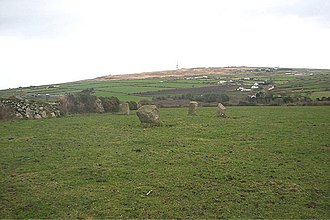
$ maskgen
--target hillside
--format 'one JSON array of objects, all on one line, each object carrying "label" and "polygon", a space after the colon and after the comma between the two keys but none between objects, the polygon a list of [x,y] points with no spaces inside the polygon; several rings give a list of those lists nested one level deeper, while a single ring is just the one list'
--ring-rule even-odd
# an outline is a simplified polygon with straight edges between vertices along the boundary
[{"label": "hillside", "polygon": [[[26,99],[34,99],[46,101],[53,101],[66,94],[79,92],[84,89],[89,88],[93,88],[97,96],[109,97],[113,96],[117,97],[122,101],[132,101],[151,100],[163,103],[164,105],[179,106],[185,101],[195,99],[201,99],[206,102],[219,101],[224,101],[228,104],[236,105],[240,104],[289,104],[294,102],[327,101],[330,96],[330,70],[311,69],[275,68],[261,67],[229,67],[223,68],[218,67],[214,68],[195,68],[122,75],[111,75],[99,77],[94,79],[58,84],[38,86],[22,87],[14,89],[0,90],[0,97],[7,97],[14,96]],[[225,101],[216,98],[218,96],[226,97]],[[209,99],[203,100],[205,96],[212,97]]]},{"label": "hillside", "polygon": [[192,76],[205,75],[223,75],[236,73],[239,71],[243,71],[254,70],[257,68],[251,67],[228,67],[220,68],[222,67],[219,67],[215,68],[186,68],[174,70],[160,71],[152,72],[136,73],[132,74],[114,75],[103,76],[101,77],[95,78],[95,80],[129,80],[140,79],[157,78],[178,77]]}]

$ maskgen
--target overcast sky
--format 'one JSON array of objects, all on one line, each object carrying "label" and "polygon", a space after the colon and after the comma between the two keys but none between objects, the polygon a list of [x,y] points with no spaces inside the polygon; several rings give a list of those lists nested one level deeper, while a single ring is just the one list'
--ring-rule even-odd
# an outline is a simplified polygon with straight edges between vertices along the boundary
[{"label": "overcast sky", "polygon": [[330,0],[0,0],[0,89],[65,82],[98,77],[104,75],[175,69],[178,60],[180,68],[201,67],[250,66],[330,68]]}]

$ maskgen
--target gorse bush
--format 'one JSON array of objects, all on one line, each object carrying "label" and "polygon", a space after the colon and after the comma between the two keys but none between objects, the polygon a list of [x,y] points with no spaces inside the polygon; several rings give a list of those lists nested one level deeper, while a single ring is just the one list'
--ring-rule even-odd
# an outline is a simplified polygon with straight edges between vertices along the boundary
[{"label": "gorse bush", "polygon": [[67,114],[84,113],[88,113],[103,112],[103,108],[105,112],[118,112],[120,102],[118,98],[114,97],[98,97],[94,95],[93,96],[94,90],[95,89],[86,89],[78,93],[73,94],[69,94],[61,98],[60,103],[62,113]]},{"label": "gorse bush", "polygon": [[207,94],[203,95],[195,96],[193,99],[197,101],[209,103],[214,102],[228,102],[229,100],[229,96],[225,94],[220,94],[210,93],[212,94]]},{"label": "gorse bush", "polygon": [[15,117],[14,111],[10,108],[6,106],[1,103],[0,104],[0,120],[9,119],[11,119]]},{"label": "gorse bush", "polygon": [[249,97],[247,101],[251,103],[262,104],[278,105],[287,104],[292,104],[307,103],[311,103],[313,100],[309,97],[301,95],[293,95],[285,94],[278,95],[271,93],[258,92],[254,97]]},{"label": "gorse bush", "polygon": [[163,100],[188,100],[202,102],[208,103],[217,102],[228,102],[230,99],[228,95],[224,93],[210,93],[195,95],[189,93],[187,94],[176,95],[160,96],[155,97],[152,99],[156,101]]},{"label": "gorse bush", "polygon": [[134,101],[130,101],[128,102],[129,106],[129,109],[132,110],[137,110],[138,108],[138,104]]},{"label": "gorse bush", "polygon": [[100,97],[100,99],[101,101],[105,112],[118,112],[119,110],[119,106],[120,102],[118,98],[113,96],[111,97]]}]

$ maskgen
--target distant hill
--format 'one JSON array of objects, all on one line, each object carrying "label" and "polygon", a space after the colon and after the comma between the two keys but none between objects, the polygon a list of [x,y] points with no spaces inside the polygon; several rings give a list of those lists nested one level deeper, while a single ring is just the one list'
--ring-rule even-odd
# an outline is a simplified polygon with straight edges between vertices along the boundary
[{"label": "distant hill", "polygon": [[[153,72],[147,72],[130,74],[114,75],[109,75],[95,78],[95,80],[127,80],[140,79],[155,78],[178,77],[190,76],[201,75],[219,75],[236,73],[239,71],[245,71],[258,69],[260,68],[252,67],[215,67],[207,68],[202,67],[198,68],[185,68],[174,70],[157,71]],[[272,69],[266,67],[261,69]]]},{"label": "distant hill", "polygon": [[208,103],[213,102],[215,103],[219,101],[234,105],[274,104],[315,104],[321,104],[328,104],[330,97],[330,70],[294,68],[250,67],[201,67],[195,68],[150,72],[120,75],[109,75],[87,80],[58,84],[24,87],[14,89],[0,90],[0,97],[7,98],[11,96],[15,96],[24,99],[33,99],[51,102],[66,94],[79,92],[85,89],[93,88],[95,96],[109,97],[114,96],[118,98],[122,101],[151,101],[161,103],[166,106],[177,106],[190,100],[195,100]]}]

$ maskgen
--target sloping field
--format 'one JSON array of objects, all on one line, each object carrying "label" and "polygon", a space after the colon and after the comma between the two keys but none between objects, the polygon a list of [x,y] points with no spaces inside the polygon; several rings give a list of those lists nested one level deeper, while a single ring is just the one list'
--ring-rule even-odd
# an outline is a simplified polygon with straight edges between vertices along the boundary
[{"label": "sloping field", "polygon": [[1,121],[0,126],[0,218],[62,218],[179,218],[291,218],[328,219],[330,215],[329,185],[330,107],[228,107],[227,118],[215,118],[215,108],[199,108],[197,117],[187,116],[187,109],[161,109],[161,117],[165,126],[152,128],[141,128],[137,117],[134,113],[128,116],[105,114],[77,115],[70,117],[40,120]]},{"label": "sloping field", "polygon": [[[330,89],[330,70],[304,69],[279,69],[238,67],[236,68],[200,68],[184,69],[136,74],[119,75],[99,77],[95,79],[54,85],[34,86],[12,89],[0,90],[0,97],[9,97],[13,95],[28,99],[32,97],[44,101],[46,95],[55,99],[60,95],[79,92],[85,89],[94,88],[95,95],[107,97],[114,96],[118,97],[122,101],[131,101],[150,100],[159,96],[191,94],[205,95],[204,91],[213,93],[225,91],[234,101],[230,101],[231,104],[236,104],[240,101],[245,101],[250,96],[255,95],[259,92],[266,94],[271,93],[275,95],[297,97],[302,96],[310,98],[314,100],[319,97],[320,92],[328,92]],[[237,91],[239,87],[247,89],[245,92]],[[255,90],[250,88],[255,84],[260,84]],[[273,87],[272,91],[268,91],[269,87]],[[202,87],[210,87],[208,90]],[[265,87],[263,83],[267,83]]]}]

